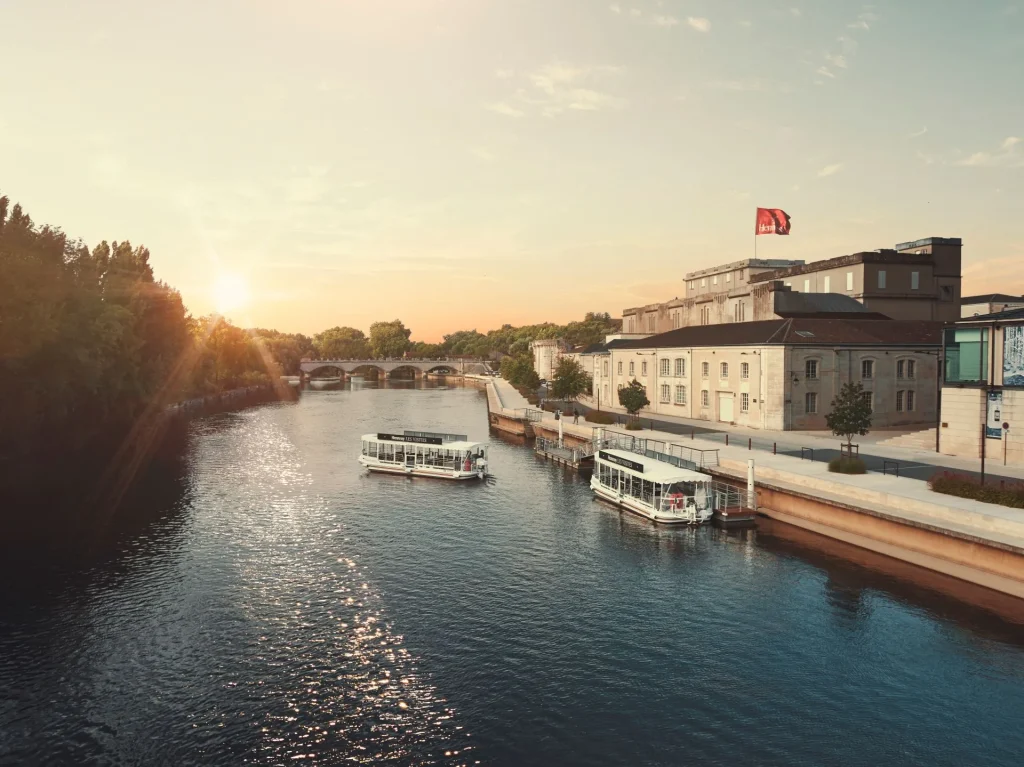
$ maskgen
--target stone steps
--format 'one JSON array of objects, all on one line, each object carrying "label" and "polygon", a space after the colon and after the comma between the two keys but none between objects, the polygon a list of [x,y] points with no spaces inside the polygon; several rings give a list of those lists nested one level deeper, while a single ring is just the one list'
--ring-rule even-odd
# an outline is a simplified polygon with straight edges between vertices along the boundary
[{"label": "stone steps", "polygon": [[935,450],[936,429],[934,427],[926,430],[904,434],[884,440],[880,440],[877,444],[887,446],[917,449],[928,449]]}]

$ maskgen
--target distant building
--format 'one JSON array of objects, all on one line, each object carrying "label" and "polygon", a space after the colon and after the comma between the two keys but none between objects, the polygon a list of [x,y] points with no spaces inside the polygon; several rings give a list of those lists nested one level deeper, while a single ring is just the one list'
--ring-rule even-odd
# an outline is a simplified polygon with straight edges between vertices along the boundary
[{"label": "distant building", "polygon": [[623,327],[626,332],[661,333],[685,327],[790,318],[797,316],[791,294],[836,296],[835,300],[818,302],[816,313],[801,309],[798,316],[825,315],[836,312],[847,317],[857,311],[850,302],[860,304],[866,312],[901,320],[952,321],[960,317],[961,239],[933,237],[899,244],[893,249],[865,252],[814,262],[748,259],[686,274],[684,297],[661,303],[626,309],[623,313]]},{"label": "distant building", "polygon": [[992,314],[1009,310],[1024,308],[1024,297],[995,293],[984,295],[965,297],[961,300],[961,317],[966,318]]},{"label": "distant building", "polygon": [[569,350],[568,345],[560,339],[544,339],[530,342],[530,349],[534,357],[534,368],[541,380],[551,380],[555,368],[561,355]]},{"label": "distant building", "polygon": [[639,340],[608,342],[603,349],[587,349],[584,355],[587,372],[593,374],[595,398],[617,407],[617,391],[635,379],[645,386],[651,406],[646,412],[772,430],[825,429],[831,401],[844,383],[851,381],[863,384],[874,411],[874,429],[934,423],[936,415],[938,357],[942,336],[941,323],[874,319],[793,318],[680,328]]},{"label": "distant building", "polygon": [[1024,466],[1024,307],[991,314],[966,317],[945,328],[943,345],[944,375],[942,384],[939,432],[939,451],[944,454],[980,458],[984,451],[990,466],[1009,465]]}]

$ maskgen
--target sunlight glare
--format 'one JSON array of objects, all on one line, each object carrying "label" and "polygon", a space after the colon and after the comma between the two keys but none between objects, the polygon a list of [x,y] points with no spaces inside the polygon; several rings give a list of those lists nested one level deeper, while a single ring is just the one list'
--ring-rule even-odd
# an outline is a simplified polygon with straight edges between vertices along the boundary
[{"label": "sunlight glare", "polygon": [[247,283],[240,275],[232,273],[226,273],[219,276],[213,286],[213,295],[218,313],[224,314],[244,307],[249,302],[249,292]]}]

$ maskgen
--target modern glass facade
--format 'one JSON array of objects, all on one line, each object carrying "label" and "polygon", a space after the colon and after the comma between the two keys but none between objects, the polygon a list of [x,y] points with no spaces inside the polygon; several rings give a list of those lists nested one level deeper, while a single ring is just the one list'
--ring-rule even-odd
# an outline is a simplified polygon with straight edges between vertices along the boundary
[{"label": "modern glass facade", "polygon": [[987,328],[948,328],[944,332],[945,383],[988,383],[988,356],[989,332]]}]

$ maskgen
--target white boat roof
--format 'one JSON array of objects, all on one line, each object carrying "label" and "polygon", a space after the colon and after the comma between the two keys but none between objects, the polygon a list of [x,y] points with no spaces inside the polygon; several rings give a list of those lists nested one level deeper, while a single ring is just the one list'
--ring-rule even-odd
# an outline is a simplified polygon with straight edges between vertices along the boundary
[{"label": "white boat roof", "polygon": [[381,435],[377,433],[365,434],[360,438],[364,441],[385,442],[393,442],[397,444],[409,444],[435,448],[457,450],[466,450],[485,445],[485,443],[469,441],[445,441],[441,444],[412,441],[404,435],[398,434],[390,434],[391,439],[381,439]]},{"label": "white boat roof", "polygon": [[[644,479],[663,484],[668,484],[676,482],[704,482],[711,481],[712,477],[703,473],[680,467],[629,451],[616,449],[606,449],[602,448],[597,456],[600,461],[600,453],[605,453],[611,456],[643,466],[642,474]],[[637,471],[630,467],[617,464],[613,462],[605,461],[605,463],[623,469]]]}]

